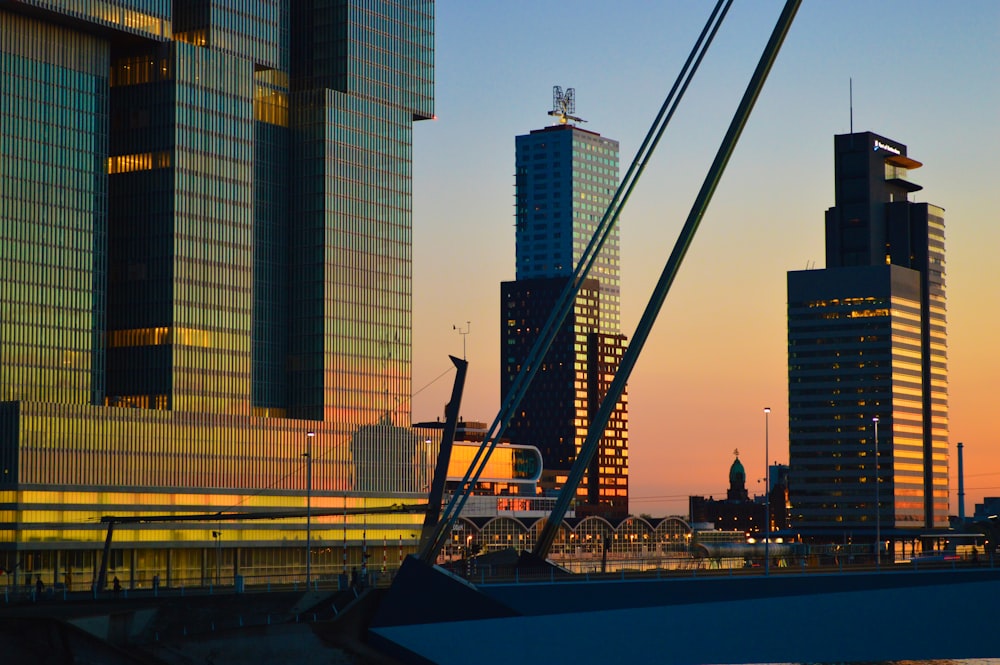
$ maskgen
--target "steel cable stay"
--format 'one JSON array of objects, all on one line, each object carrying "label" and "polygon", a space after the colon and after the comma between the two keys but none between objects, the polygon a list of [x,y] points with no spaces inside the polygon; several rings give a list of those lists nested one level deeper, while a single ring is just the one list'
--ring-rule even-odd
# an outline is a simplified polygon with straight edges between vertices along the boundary
[{"label": "steel cable stay", "polygon": [[621,395],[689,247],[736,145],[802,0],[787,0],[761,56],[748,85],[670,255],[606,394],[588,430],[588,434],[532,553],[535,557],[543,558],[547,555],[577,487],[595,452],[611,414]]},{"label": "steel cable stay", "polygon": [[541,360],[548,351],[560,326],[568,314],[584,282],[649,160],[732,4],[732,0],[718,0],[712,12],[619,186],[585,250],[573,274],[562,291],[552,312],[522,366],[501,409],[486,434],[483,445],[478,449],[458,488],[443,511],[434,535],[420,553],[420,558],[431,563],[442,547],[496,446],[499,442],[539,368]]}]

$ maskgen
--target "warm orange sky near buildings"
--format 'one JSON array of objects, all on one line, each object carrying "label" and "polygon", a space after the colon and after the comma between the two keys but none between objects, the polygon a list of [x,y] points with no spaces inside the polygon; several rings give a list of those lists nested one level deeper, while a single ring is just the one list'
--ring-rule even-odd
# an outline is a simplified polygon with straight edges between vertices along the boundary
[{"label": "warm orange sky near buildings", "polygon": [[[853,80],[853,130],[877,132],[908,146],[910,156],[925,164],[910,177],[925,188],[911,198],[945,208],[948,300],[951,512],[957,514],[956,443],[965,442],[966,512],[985,496],[1000,496],[1000,426],[996,419],[1000,290],[997,251],[1000,247],[999,196],[1000,3],[984,0],[945,3],[926,1],[809,0],[803,4],[630,381],[630,508],[632,513],[686,514],[688,495],[724,496],[734,449],[739,448],[751,494],[763,491],[764,463],[764,407],[771,406],[769,447],[772,461],[787,462],[786,272],[824,265],[823,214],[833,203],[833,135],[850,131],[849,81]],[[589,121],[582,127],[620,141],[623,174],[714,3],[585,0],[571,4],[518,2],[437,3],[437,120],[417,124],[414,151],[414,421],[442,418],[453,376],[447,354],[462,356],[463,330],[470,366],[461,416],[491,422],[499,407],[499,282],[514,278],[514,136],[548,125],[552,85],[576,88],[577,114]],[[630,338],[781,8],[779,0],[737,1],[621,219],[622,331]]]}]

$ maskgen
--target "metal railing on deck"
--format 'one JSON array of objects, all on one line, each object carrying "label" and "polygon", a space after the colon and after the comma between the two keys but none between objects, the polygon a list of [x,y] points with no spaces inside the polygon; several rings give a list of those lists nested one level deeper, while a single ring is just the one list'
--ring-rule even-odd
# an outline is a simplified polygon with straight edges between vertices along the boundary
[{"label": "metal railing on deck", "polygon": [[166,596],[202,595],[302,591],[341,591],[349,589],[389,588],[399,569],[369,570],[365,576],[359,572],[355,575],[348,574],[314,575],[310,584],[307,588],[304,574],[287,574],[244,576],[224,575],[204,583],[202,576],[176,577],[169,583],[147,583],[130,586],[123,579],[117,592],[111,585],[103,590],[77,588],[71,591],[63,585],[9,584],[0,590],[0,600],[5,604],[94,600],[109,600]]},{"label": "metal railing on deck", "polygon": [[[765,574],[763,558],[739,557],[697,558],[688,556],[630,557],[587,555],[549,559],[553,565],[532,568],[491,565],[477,557],[444,563],[440,567],[475,584],[547,583],[598,580],[655,579],[757,575]],[[145,598],[167,596],[312,591],[336,592],[352,589],[387,588],[392,584],[398,568],[369,570],[367,575],[344,573],[313,575],[312,583],[307,588],[304,574],[285,573],[238,576],[228,575],[204,584],[202,576],[173,578],[170,584],[144,584],[132,588],[122,581],[120,590],[70,590],[61,585],[38,587],[34,584],[6,585],[0,596],[4,604]],[[849,551],[845,553],[772,558],[769,575],[811,574],[879,571],[886,573],[922,570],[947,570],[995,568],[998,562],[988,555],[924,555],[888,561],[888,554],[879,569],[871,554],[863,555]]]},{"label": "metal railing on deck", "polygon": [[[532,568],[493,565],[477,562],[474,558],[467,561],[458,561],[443,567],[477,585],[501,584],[550,583],[585,581],[642,579],[676,579],[696,577],[717,577],[753,575],[765,575],[763,558],[733,557],[707,558],[675,557],[627,559],[610,557],[604,561],[599,558],[590,559],[550,560],[555,565]],[[877,572],[890,573],[920,570],[946,570],[994,568],[997,562],[985,556],[944,558],[924,557],[908,558],[890,562],[883,559],[881,567],[877,566],[872,556],[849,555],[843,556],[818,555],[772,559],[767,575],[820,574],[836,574],[850,572]]]}]

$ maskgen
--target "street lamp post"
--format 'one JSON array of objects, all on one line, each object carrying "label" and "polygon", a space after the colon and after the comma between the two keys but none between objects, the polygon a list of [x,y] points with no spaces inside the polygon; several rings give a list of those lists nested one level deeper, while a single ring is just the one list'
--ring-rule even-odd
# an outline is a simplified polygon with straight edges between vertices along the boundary
[{"label": "street lamp post", "polygon": [[217,531],[213,530],[212,535],[216,542],[216,579],[215,583],[217,587],[221,585],[221,530]]},{"label": "street lamp post", "polygon": [[306,525],[306,585],[308,590],[311,584],[311,502],[312,480],[312,457],[311,453],[312,441],[316,433],[310,430],[307,434],[307,451],[303,455],[306,459],[306,493],[307,503],[306,516],[307,520]]},{"label": "street lamp post", "polygon": [[765,551],[765,575],[769,575],[769,564],[770,562],[769,555],[770,518],[769,495],[770,491],[769,480],[769,421],[770,407],[764,407],[765,423],[765,536]]},{"label": "street lamp post", "polygon": [[471,580],[472,573],[471,546],[473,538],[472,533],[466,536],[465,558],[466,568],[466,578]]},{"label": "street lamp post", "polygon": [[880,524],[879,470],[879,445],[878,432],[879,416],[873,416],[874,432],[874,469],[875,491],[876,532],[876,568],[880,569],[881,551]]}]

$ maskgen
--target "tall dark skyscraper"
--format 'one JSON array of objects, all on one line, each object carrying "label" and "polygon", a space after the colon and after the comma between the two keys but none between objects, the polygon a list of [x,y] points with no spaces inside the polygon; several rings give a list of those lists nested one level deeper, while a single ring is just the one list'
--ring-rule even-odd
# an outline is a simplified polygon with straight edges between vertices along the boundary
[{"label": "tall dark skyscraper", "polygon": [[[274,0],[86,0],[66,3],[0,1],[0,412],[0,565],[60,578],[92,569],[104,537],[100,516],[303,509],[311,483],[314,506],[376,505],[422,496],[430,452],[423,436],[407,435],[411,389],[411,199],[412,123],[433,116],[434,1]],[[287,521],[235,525],[190,523],[115,531],[123,579],[203,577],[206,547],[249,576],[265,570],[301,570],[304,523]],[[381,520],[366,536],[380,540],[414,532],[414,516]],[[361,529],[341,523],[345,559],[361,539]],[[308,431],[313,476],[305,476]]]},{"label": "tall dark skyscraper", "polygon": [[[564,122],[516,137],[516,280],[501,284],[501,393],[505,396],[601,219],[618,185],[618,142]],[[512,442],[534,445],[541,449],[545,466],[541,486],[549,491],[561,487],[586,437],[589,425],[611,383],[626,345],[620,329],[619,256],[617,227],[602,251],[589,278],[557,336],[507,432]],[[609,422],[603,439],[577,494],[577,514],[625,515],[628,511],[627,397],[623,395]]]},{"label": "tall dark skyscraper", "polygon": [[911,181],[908,172],[922,165],[908,156],[904,144],[867,132],[835,136],[835,205],[826,212],[826,269],[788,273],[788,343],[790,456],[789,495],[792,526],[804,536],[873,538],[880,530],[883,542],[900,543],[925,529],[948,526],[948,448],[944,234],[943,210],[931,204],[911,202],[910,195],[922,188]]}]

